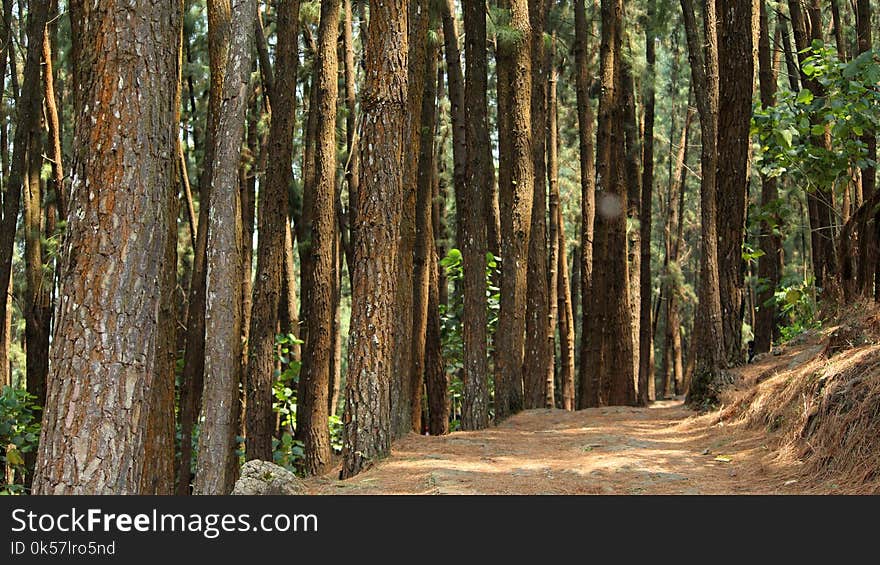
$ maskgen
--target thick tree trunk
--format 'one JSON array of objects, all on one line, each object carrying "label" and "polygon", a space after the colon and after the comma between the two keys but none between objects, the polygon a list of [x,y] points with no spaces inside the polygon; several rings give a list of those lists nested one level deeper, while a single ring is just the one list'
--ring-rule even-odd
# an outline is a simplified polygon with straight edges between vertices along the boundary
[{"label": "thick tree trunk", "polygon": [[466,177],[461,196],[456,203],[461,215],[461,241],[464,271],[464,296],[463,327],[464,347],[462,429],[473,430],[485,428],[489,421],[489,400],[487,347],[486,255],[490,248],[488,236],[494,219],[487,222],[486,210],[492,210],[491,200],[493,192],[494,165],[492,161],[488,122],[487,87],[486,11],[482,3],[468,2],[464,6],[466,81],[464,85],[463,104],[468,112],[464,133],[467,157],[464,173]]},{"label": "thick tree trunk", "polygon": [[495,418],[500,421],[523,408],[523,362],[526,322],[527,262],[535,179],[532,147],[530,95],[532,79],[530,49],[531,33],[527,3],[523,0],[505,0],[504,7],[510,9],[510,26],[516,33],[516,37],[498,45],[498,69],[499,113],[501,99],[505,98],[504,119],[499,120],[501,127],[500,133],[507,146],[507,162],[501,164],[501,170],[508,169],[506,177],[499,185],[499,196],[501,215],[501,237],[503,250],[500,313],[496,336],[495,391]]},{"label": "thick tree trunk", "polygon": [[529,2],[529,21],[531,28],[531,144],[534,173],[534,183],[527,270],[526,333],[523,378],[525,408],[547,407],[548,396],[552,400],[553,390],[547,391],[547,374],[553,372],[553,351],[548,346],[547,331],[550,314],[550,296],[547,277],[548,263],[546,156],[546,77],[548,69],[545,63],[544,28],[546,16],[547,0],[534,0]]},{"label": "thick tree trunk", "polygon": [[246,114],[248,79],[251,68],[251,52],[256,16],[256,3],[252,0],[233,0],[230,13],[230,44],[225,68],[222,101],[218,113],[215,133],[217,138],[211,182],[211,207],[208,224],[207,261],[207,293],[205,335],[205,375],[203,398],[203,421],[199,437],[199,449],[194,490],[195,494],[226,494],[232,489],[234,478],[229,465],[235,454],[235,440],[238,430],[240,402],[238,393],[241,339],[241,298],[240,287],[242,263],[240,252],[242,244],[241,209],[238,187],[238,171]]},{"label": "thick tree trunk", "polygon": [[407,4],[401,0],[389,0],[372,5],[365,52],[365,79],[362,95],[362,120],[360,130],[360,180],[354,215],[352,308],[344,421],[342,478],[352,477],[389,453],[392,430],[390,407],[390,391],[394,336],[394,299],[396,295],[396,257],[398,253],[403,192],[403,158],[407,103]]},{"label": "thick tree trunk", "polygon": [[[580,248],[578,265],[582,308],[579,376],[578,409],[599,406],[599,391],[598,384],[600,359],[597,358],[599,337],[596,332],[598,316],[589,311],[592,307],[594,226],[595,210],[595,155],[593,139],[594,120],[590,97],[590,79],[588,70],[587,43],[589,32],[584,0],[575,0],[575,73],[579,142],[581,194],[581,221]],[[577,315],[576,308],[572,312]]]},{"label": "thick tree trunk", "polygon": [[422,100],[425,80],[425,63],[428,24],[428,1],[416,0],[408,3],[408,90],[406,121],[404,133],[403,190],[403,204],[400,228],[400,247],[397,257],[397,279],[394,316],[395,320],[391,392],[392,432],[394,438],[401,437],[413,429],[412,413],[413,395],[412,385],[414,378],[410,372],[411,368],[413,317],[413,257],[416,235],[416,183],[417,185]]},{"label": "thick tree trunk", "polygon": [[[258,210],[259,239],[257,253],[257,266],[250,331],[246,394],[246,458],[272,460],[272,439],[274,426],[273,399],[275,335],[282,298],[282,288],[287,278],[288,294],[295,283],[292,273],[286,273],[288,258],[292,251],[287,245],[290,232],[288,217],[290,184],[292,175],[292,153],[296,100],[295,94],[298,60],[297,47],[299,8],[300,0],[281,0],[278,5],[277,18],[278,40],[274,72],[261,61],[264,77],[273,76],[273,87],[268,94],[272,108],[265,182],[261,189]],[[287,317],[295,319],[295,310],[289,310]],[[285,302],[292,301],[289,294]]]},{"label": "thick tree trunk", "polygon": [[734,366],[743,363],[745,350],[742,343],[743,308],[745,287],[742,251],[744,236],[749,180],[750,132],[754,75],[753,38],[751,32],[753,21],[753,0],[718,0],[718,63],[720,71],[719,88],[716,195],[718,213],[718,252],[725,365]]},{"label": "thick tree trunk", "polygon": [[[164,319],[163,294],[166,284],[154,284],[177,266],[168,265],[169,234],[176,218],[170,213],[175,201],[175,158],[172,150],[177,136],[177,82],[167,77],[178,77],[182,4],[173,8],[140,1],[119,10],[73,2],[70,7],[75,73],[75,104],[73,196],[64,246],[61,291],[50,363],[49,387],[34,482],[35,494],[139,493],[149,478],[142,457],[158,453],[150,448],[148,425],[154,422],[151,401],[164,384],[157,369],[164,354],[160,328],[174,321]],[[46,18],[39,1],[30,15],[30,45],[39,46]],[[116,23],[124,14],[132,16],[132,25],[125,36],[117,35]],[[27,64],[39,68],[39,50],[34,51]],[[26,76],[27,87],[37,87],[39,73],[34,77]],[[94,45],[104,45],[103,56],[95,57]],[[170,465],[174,451],[163,454]],[[89,390],[89,401],[79,392]],[[159,470],[170,468],[160,462]]]},{"label": "thick tree trunk", "polygon": [[701,128],[701,183],[700,190],[701,212],[701,252],[698,293],[698,306],[695,317],[694,336],[691,347],[694,352],[694,371],[688,392],[688,404],[701,405],[714,402],[717,397],[716,382],[719,378],[725,360],[719,277],[717,234],[717,200],[716,195],[718,100],[718,56],[717,19],[714,1],[708,0],[704,5],[704,34],[705,48],[699,37],[692,0],[681,0],[692,76],[692,83],[696,98]]},{"label": "thick tree trunk", "polygon": [[[754,350],[756,354],[769,351],[776,333],[778,311],[774,298],[774,294],[780,283],[783,256],[782,241],[777,227],[781,219],[774,213],[773,222],[763,221],[761,227],[760,249],[765,253],[758,259],[758,272],[757,321],[754,332]],[[770,34],[766,2],[762,0],[760,6],[760,33],[758,46],[760,99],[763,108],[769,108],[775,105],[775,99],[777,78],[772,63]],[[765,215],[777,209],[778,193],[776,179],[761,174],[761,202]]]},{"label": "thick tree trunk", "polygon": [[603,0],[601,4],[602,22],[602,39],[600,52],[602,92],[599,103],[596,169],[597,167],[594,261],[602,263],[603,269],[594,271],[594,288],[603,292],[592,292],[591,318],[601,322],[592,338],[597,339],[601,332],[600,353],[592,365],[599,375],[602,400],[612,405],[632,405],[637,401],[634,380],[632,317],[627,259],[626,221],[627,199],[625,176],[625,146],[622,53],[623,8],[621,0]]}]

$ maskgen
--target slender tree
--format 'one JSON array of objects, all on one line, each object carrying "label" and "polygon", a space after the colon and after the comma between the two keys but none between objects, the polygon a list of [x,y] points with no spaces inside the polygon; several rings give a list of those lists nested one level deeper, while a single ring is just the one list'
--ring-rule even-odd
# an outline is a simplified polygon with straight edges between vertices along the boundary
[{"label": "slender tree", "polygon": [[[587,45],[589,30],[584,0],[575,0],[575,42],[574,47],[580,169],[581,199],[581,225],[579,259],[577,263],[580,273],[581,302],[584,313],[582,320],[582,333],[580,347],[579,387],[577,405],[581,409],[599,405],[598,372],[596,354],[599,339],[595,330],[598,317],[587,314],[592,306],[594,225],[595,209],[595,155],[593,139],[594,119],[590,97],[591,82],[588,67]],[[573,307],[573,313],[577,316],[577,311]]]},{"label": "slender tree", "polygon": [[241,251],[242,244],[241,207],[238,179],[238,168],[246,116],[248,81],[251,68],[251,53],[256,17],[256,4],[254,0],[233,0],[230,12],[229,45],[223,82],[222,101],[218,111],[215,133],[217,137],[211,181],[211,206],[207,227],[207,290],[205,340],[205,375],[202,415],[204,419],[199,436],[199,449],[194,489],[195,494],[227,494],[231,489],[235,478],[230,465],[234,452],[239,419],[240,403],[238,394],[241,340],[241,300],[240,285],[242,264]]},{"label": "slender tree", "polygon": [[257,266],[249,342],[248,368],[247,372],[246,455],[249,459],[272,460],[272,432],[274,428],[273,397],[275,333],[279,317],[285,266],[286,240],[290,231],[288,219],[289,199],[289,188],[292,178],[292,149],[296,101],[295,92],[298,61],[297,45],[300,0],[281,0],[278,5],[277,16],[278,43],[274,70],[260,58],[264,82],[272,85],[268,93],[272,108],[265,185],[261,187],[258,210],[259,236],[257,255]]},{"label": "slender tree", "polygon": [[306,319],[308,338],[303,353],[303,365],[298,402],[297,425],[299,436],[305,443],[305,466],[308,473],[316,474],[323,471],[330,459],[330,444],[328,420],[333,304],[333,247],[336,236],[335,210],[336,194],[336,141],[335,134],[338,85],[338,66],[336,42],[339,19],[339,0],[322,0],[318,39],[318,56],[315,77],[318,92],[315,107],[309,111],[317,112],[317,124],[315,154],[315,193],[312,201],[310,246],[311,260],[305,273],[309,290],[308,315]]},{"label": "slender tree", "polygon": [[[760,245],[763,254],[758,260],[759,291],[757,298],[757,317],[754,334],[754,352],[760,353],[769,351],[777,332],[777,309],[773,295],[780,284],[783,254],[782,242],[778,222],[779,216],[774,214],[769,216],[775,221],[762,221]],[[777,86],[777,79],[772,62],[768,15],[766,2],[762,1],[760,5],[760,33],[758,45],[760,99],[762,107],[766,109],[775,105],[775,97]],[[777,206],[778,194],[776,178],[761,174],[761,204],[767,214]]]}]

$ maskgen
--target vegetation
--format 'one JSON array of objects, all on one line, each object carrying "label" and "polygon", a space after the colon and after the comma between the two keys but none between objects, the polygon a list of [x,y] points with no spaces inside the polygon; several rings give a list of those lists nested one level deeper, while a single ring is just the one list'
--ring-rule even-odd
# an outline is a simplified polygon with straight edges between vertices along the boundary
[{"label": "vegetation", "polygon": [[[717,407],[736,367],[820,326],[842,306],[880,298],[880,191],[876,186],[877,131],[880,126],[880,50],[875,48],[877,0],[855,2],[711,0],[490,0],[484,3],[449,0],[196,0],[167,6],[136,0],[127,6],[34,0],[8,4],[0,21],[0,233],[0,325],[0,444],[6,493],[78,493],[227,494],[245,460],[269,460],[303,475],[355,476],[388,455],[394,442],[407,435],[486,429],[525,409],[640,406],[676,396],[695,409]],[[121,20],[138,22],[120,34]]]}]

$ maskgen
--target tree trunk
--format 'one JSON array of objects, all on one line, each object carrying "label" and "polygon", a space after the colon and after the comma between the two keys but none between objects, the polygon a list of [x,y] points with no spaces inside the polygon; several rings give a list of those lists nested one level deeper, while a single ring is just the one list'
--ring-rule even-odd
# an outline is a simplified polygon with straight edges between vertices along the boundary
[{"label": "tree trunk", "polygon": [[692,0],[681,0],[692,76],[692,83],[696,98],[701,128],[701,181],[700,192],[701,214],[701,252],[698,294],[698,306],[695,317],[694,338],[691,346],[694,352],[694,370],[688,393],[688,404],[701,405],[714,402],[717,398],[716,381],[719,377],[725,358],[719,280],[716,182],[718,105],[718,42],[715,3],[709,0],[704,4],[704,34],[705,48],[699,37]]},{"label": "tree trunk", "polygon": [[[486,254],[489,250],[488,231],[492,231],[486,223],[487,198],[491,198],[494,166],[492,161],[488,128],[486,18],[485,6],[473,1],[464,5],[466,82],[461,93],[460,65],[450,65],[450,97],[458,100],[458,115],[452,118],[458,125],[455,131],[462,137],[453,147],[466,150],[466,161],[459,172],[464,175],[462,186],[456,190],[456,209],[460,211],[460,236],[464,273],[463,337],[464,341],[462,430],[484,429],[489,423],[489,399],[487,345]],[[447,48],[447,59],[454,58],[454,63],[458,62],[458,49]],[[447,2],[449,7],[445,12],[451,12],[453,2]],[[458,40],[456,36],[447,40],[447,44]],[[465,120],[465,107],[468,113]]]},{"label": "tree trunk", "polygon": [[307,325],[308,340],[303,351],[303,360],[297,416],[298,437],[305,443],[305,470],[311,474],[320,474],[330,462],[330,451],[328,417],[328,401],[332,344],[333,300],[333,247],[336,236],[335,196],[336,184],[336,107],[338,95],[338,66],[336,40],[338,30],[339,0],[322,0],[318,40],[317,64],[315,78],[318,93],[314,110],[317,114],[317,125],[315,145],[315,190],[313,202],[309,268],[304,272],[309,290]]},{"label": "tree trunk", "polygon": [[499,44],[497,65],[500,113],[500,99],[505,98],[507,102],[503,114],[507,118],[499,120],[501,137],[507,140],[507,162],[501,164],[500,169],[509,169],[506,179],[499,184],[499,196],[501,215],[502,248],[505,253],[502,263],[500,314],[496,336],[495,391],[495,418],[500,421],[523,408],[523,361],[526,321],[527,264],[535,177],[532,146],[530,96],[532,79],[530,50],[531,32],[527,2],[523,0],[505,0],[503,7],[510,9],[510,25],[516,36]]},{"label": "tree trunk", "polygon": [[638,395],[640,404],[646,404],[655,398],[655,388],[652,306],[652,296],[653,284],[651,276],[651,256],[654,172],[654,141],[656,61],[655,47],[656,29],[655,0],[649,0],[645,35],[646,41],[646,76],[643,88],[644,130],[642,153],[642,165],[640,223],[640,274],[639,337],[638,341],[639,355]]},{"label": "tree trunk", "polygon": [[589,32],[584,0],[575,0],[575,72],[579,141],[581,196],[581,219],[580,248],[578,266],[580,276],[582,320],[581,327],[578,409],[599,406],[598,373],[600,361],[597,357],[598,335],[595,331],[598,317],[587,313],[592,306],[594,225],[595,209],[595,154],[593,140],[593,115],[590,97],[590,81],[586,48]]},{"label": "tree trunk", "polygon": [[[641,150],[636,112],[635,87],[630,62],[624,60],[621,69],[621,89],[625,153],[624,174],[625,178],[627,222],[635,227],[640,224],[642,181],[640,173]],[[640,375],[639,350],[641,287],[641,233],[639,229],[627,229],[627,275],[630,293],[629,298],[631,313],[631,339],[633,355],[632,379],[637,401],[641,405],[642,389],[647,393],[647,383],[640,385],[639,380]]]},{"label": "tree trunk", "polygon": [[199,179],[199,190],[200,200],[198,224],[203,227],[197,233],[188,298],[184,363],[180,390],[179,417],[181,431],[180,454],[177,467],[178,481],[176,495],[190,494],[192,447],[192,434],[194,426],[199,417],[204,387],[206,289],[208,228],[211,203],[211,188],[217,139],[216,130],[222,95],[229,41],[230,3],[226,0],[217,0],[207,3],[208,35],[208,45],[210,64],[210,81],[203,169]]},{"label": "tree trunk", "polygon": [[663,350],[663,369],[661,373],[661,393],[663,397],[669,397],[682,390],[681,385],[683,380],[682,367],[681,334],[679,308],[681,269],[679,262],[679,254],[681,243],[681,217],[683,210],[683,198],[686,188],[685,182],[687,173],[686,166],[688,151],[689,130],[695,111],[688,105],[677,153],[675,168],[670,176],[667,215],[664,234],[665,244],[664,275],[664,285],[661,291],[665,301],[666,323]]},{"label": "tree trunk", "polygon": [[429,294],[438,290],[429,288],[432,283],[436,286],[436,276],[430,272],[434,261],[435,249],[432,217],[434,178],[434,141],[436,117],[436,94],[438,59],[439,54],[438,45],[429,44],[427,53],[426,86],[422,102],[420,134],[416,212],[416,239],[414,253],[412,364],[410,371],[411,376],[413,432],[419,433],[423,430],[422,413],[422,401],[426,371],[427,326],[430,314],[428,308]]},{"label": "tree trunk", "polygon": [[[174,144],[177,137],[177,101],[178,75],[182,4],[173,8],[140,1],[119,10],[73,2],[70,7],[75,74],[74,174],[68,228],[64,246],[61,291],[50,361],[49,387],[34,482],[35,494],[128,494],[141,492],[150,472],[140,462],[146,454],[155,455],[148,439],[156,388],[167,385],[156,371],[163,357],[162,326],[174,322],[164,318],[163,295],[165,284],[154,284],[177,266],[168,265],[169,234],[177,219],[170,213],[176,199]],[[45,23],[44,3],[38,2],[29,15],[29,45],[39,46]],[[39,49],[28,55],[25,91],[33,93],[38,84]],[[117,35],[116,22],[128,14],[133,25],[124,36]],[[20,124],[29,124],[34,115],[23,109]],[[103,57],[95,57],[94,45],[104,45]],[[163,454],[170,464],[173,451]],[[38,95],[22,99],[39,102]],[[80,395],[88,389],[88,401]]]},{"label": "tree trunk", "polygon": [[601,323],[591,336],[597,340],[601,331],[599,358],[592,362],[599,374],[602,399],[610,405],[633,405],[636,401],[634,378],[632,316],[627,260],[626,220],[627,198],[625,175],[625,148],[623,78],[621,51],[623,24],[623,8],[621,0],[603,0],[601,4],[602,22],[602,39],[600,51],[602,93],[600,97],[597,138],[597,168],[594,261],[602,263],[604,269],[594,271],[593,287],[604,291],[592,293],[592,317]]},{"label": "tree trunk", "polygon": [[[781,219],[775,212],[771,217],[773,221],[763,221],[761,227],[760,249],[765,253],[758,259],[758,273],[757,320],[754,333],[754,350],[756,354],[769,351],[776,332],[778,314],[774,294],[780,283],[783,255],[782,242],[778,227]],[[771,45],[766,2],[762,0],[760,6],[760,33],[758,46],[759,68],[759,82],[761,105],[765,109],[775,106],[775,100],[777,77],[772,66]],[[777,209],[778,192],[776,178],[761,174],[761,205],[766,215]]]},{"label": "tree trunk", "polygon": [[[40,111],[43,91],[40,87],[43,36],[48,13],[48,2],[38,1],[29,3],[27,19],[27,45],[31,46],[26,53],[21,95],[16,99],[16,125],[13,143],[13,151],[8,180],[3,201],[3,216],[0,222],[0,288],[7,288],[11,285],[12,262],[17,220],[23,191],[29,191],[27,184],[30,161],[28,157],[28,147],[31,137],[39,134]],[[12,307],[10,301],[11,293],[0,293],[0,305],[4,314]],[[36,373],[28,373],[37,381],[41,380],[35,375],[45,372],[45,368],[40,368],[41,362],[34,359]],[[45,396],[43,385],[36,381],[31,387],[41,396]],[[37,257],[40,250],[34,250],[31,245],[31,252]],[[25,211],[25,228],[27,232],[27,211]],[[34,216],[39,219],[39,207]],[[13,78],[17,74],[13,65]],[[31,331],[35,330],[31,321]],[[35,204],[39,205],[39,198]]]},{"label": "tree trunk", "polygon": [[410,372],[411,368],[413,320],[413,257],[416,235],[416,188],[417,184],[422,101],[425,79],[427,31],[428,27],[428,1],[418,0],[408,3],[408,84],[407,112],[405,117],[403,171],[403,204],[400,228],[400,247],[397,257],[397,279],[394,317],[395,321],[391,391],[392,431],[394,438],[401,437],[413,429],[412,414],[413,394],[412,385],[414,378]]},{"label": "tree trunk", "polygon": [[744,291],[745,287],[742,255],[749,182],[750,132],[754,76],[753,37],[751,33],[753,21],[753,0],[718,0],[718,42],[719,88],[716,195],[718,213],[718,252],[724,350],[724,363],[729,366],[739,365],[744,361],[742,338]]},{"label": "tree trunk", "polygon": [[396,257],[398,253],[403,192],[403,157],[407,104],[407,5],[401,0],[389,0],[372,5],[365,49],[365,81],[362,93],[362,119],[360,133],[360,179],[354,213],[352,313],[351,319],[344,421],[342,478],[352,477],[389,453],[392,428],[390,405],[391,364],[393,356],[394,300],[396,293]]},{"label": "tree trunk", "polygon": [[[284,279],[288,278],[288,294],[295,283],[292,273],[286,273],[288,256],[293,251],[287,246],[290,229],[288,218],[289,200],[289,188],[292,178],[292,153],[296,100],[295,93],[298,61],[297,44],[300,0],[280,0],[277,11],[278,40],[274,72],[264,64],[263,76],[273,76],[273,87],[268,92],[272,109],[265,183],[261,186],[258,213],[259,238],[257,253],[257,265],[249,341],[246,395],[246,458],[272,461],[272,440],[275,416],[272,409],[275,362],[275,334]],[[286,317],[296,319],[295,310]]]},{"label": "tree trunk", "polygon": [[547,0],[534,0],[529,3],[529,21],[531,28],[531,144],[534,173],[534,184],[527,268],[526,335],[523,373],[524,387],[524,408],[546,407],[548,397],[552,399],[553,391],[546,388],[548,371],[553,372],[553,351],[548,346],[547,331],[550,314],[550,296],[547,277],[548,263],[546,157],[546,76],[548,70],[545,63],[544,28],[546,16]]},{"label": "tree trunk", "polygon": [[238,393],[241,339],[241,299],[240,286],[242,263],[240,252],[242,243],[241,208],[238,187],[238,169],[246,115],[248,79],[251,68],[251,52],[256,16],[256,3],[252,0],[233,0],[230,13],[230,42],[225,69],[221,103],[218,112],[215,134],[217,138],[211,182],[211,207],[208,225],[206,289],[207,293],[205,335],[205,374],[211,377],[204,381],[203,402],[204,421],[200,430],[199,447],[194,494],[226,494],[232,489],[234,478],[229,465],[235,454],[235,439],[238,432],[239,397]]}]

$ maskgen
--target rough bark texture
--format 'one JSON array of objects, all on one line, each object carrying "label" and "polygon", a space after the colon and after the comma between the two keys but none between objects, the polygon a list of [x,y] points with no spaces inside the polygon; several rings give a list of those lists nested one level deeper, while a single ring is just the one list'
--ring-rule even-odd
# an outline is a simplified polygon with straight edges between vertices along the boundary
[{"label": "rough bark texture", "polygon": [[[490,159],[487,100],[486,15],[484,5],[476,2],[464,4],[466,78],[462,92],[461,73],[457,45],[457,35],[447,38],[447,61],[454,59],[448,66],[450,99],[456,99],[453,118],[459,139],[453,146],[454,151],[467,152],[460,159],[459,172],[464,178],[456,179],[456,208],[459,212],[459,231],[464,273],[463,290],[463,339],[464,343],[462,429],[470,430],[486,428],[489,420],[489,398],[487,352],[486,255],[488,249],[485,199],[491,195],[492,176],[489,170],[493,165]],[[447,2],[448,6],[444,11],[444,32],[450,25],[453,2]]]},{"label": "rough bark texture", "polygon": [[639,348],[641,288],[641,232],[638,228],[641,218],[641,147],[636,112],[635,85],[630,61],[621,58],[621,96],[625,150],[624,161],[624,170],[626,197],[627,225],[632,225],[634,229],[627,229],[627,274],[630,294],[629,299],[631,314],[631,333],[633,369],[632,376],[638,402],[642,403],[641,399],[642,389],[647,390],[646,382],[643,387],[639,381],[640,373]]},{"label": "rough bark texture", "polygon": [[[167,310],[161,307],[164,284],[155,284],[167,274],[170,226],[176,222],[170,213],[175,199],[175,159],[173,149],[177,135],[176,82],[167,77],[178,77],[180,28],[183,6],[136,2],[123,8],[75,2],[70,5],[76,87],[73,172],[68,227],[62,258],[63,271],[50,364],[49,387],[33,488],[39,494],[140,493],[146,473],[143,463],[155,389],[163,384],[156,370],[162,356],[161,330]],[[31,45],[38,46],[44,30],[39,1],[32,13]],[[117,35],[116,22],[129,16],[131,25],[125,35]],[[173,452],[164,454],[170,464]]]},{"label": "rough bark texture", "polygon": [[176,494],[185,495],[190,493],[193,428],[199,416],[204,385],[206,280],[206,265],[210,203],[211,181],[215,154],[217,118],[221,102],[229,40],[229,24],[231,6],[227,0],[218,0],[207,3],[208,35],[208,46],[210,65],[210,82],[203,170],[199,178],[199,214],[198,225],[203,227],[197,232],[188,297],[184,362],[179,401],[179,419],[181,431],[180,452],[177,468],[178,480]]},{"label": "rough bark texture", "polygon": [[634,379],[632,319],[627,261],[626,219],[627,201],[625,175],[625,134],[623,121],[624,105],[622,83],[623,75],[621,55],[623,8],[621,0],[605,0],[601,3],[602,25],[600,61],[602,91],[599,102],[596,169],[596,199],[594,260],[604,268],[594,270],[593,286],[603,292],[592,292],[591,317],[594,333],[589,336],[599,342],[599,355],[590,362],[599,377],[600,400],[610,405],[630,405],[636,402]]},{"label": "rough bark texture", "polygon": [[[598,316],[592,316],[593,260],[593,249],[595,206],[595,156],[593,138],[594,120],[590,97],[590,78],[588,69],[587,40],[589,33],[584,0],[575,0],[575,73],[579,142],[581,194],[581,222],[579,266],[582,310],[582,333],[580,347],[579,387],[577,405],[581,409],[599,405],[598,372],[596,353],[598,337],[595,331]],[[578,314],[573,307],[573,314]]]},{"label": "rough bark texture", "polygon": [[[419,434],[423,431],[422,412],[422,398],[424,393],[426,342],[429,317],[429,293],[437,290],[429,288],[432,283],[436,286],[436,276],[431,274],[431,270],[436,252],[435,247],[432,216],[433,208],[434,140],[436,116],[436,87],[439,49],[438,45],[432,44],[428,46],[426,73],[426,85],[422,102],[416,209],[416,238],[414,251],[412,360],[411,376],[412,404],[412,430]],[[431,337],[439,338],[438,334]]]},{"label": "rough bark texture", "polygon": [[527,269],[526,332],[523,376],[524,384],[524,408],[546,407],[548,398],[552,400],[553,389],[547,390],[547,373],[553,371],[553,356],[547,340],[548,322],[550,315],[550,296],[547,277],[548,267],[547,203],[546,148],[546,77],[548,69],[545,62],[544,28],[546,16],[547,0],[534,0],[529,2],[529,21],[531,28],[531,57],[532,61],[531,94],[531,143],[534,174],[534,183]]},{"label": "rough bark texture", "polygon": [[691,347],[694,352],[694,373],[689,384],[688,402],[694,406],[714,402],[717,398],[716,382],[720,376],[724,360],[723,333],[719,279],[717,236],[717,214],[716,184],[718,104],[718,48],[715,3],[709,0],[704,5],[704,43],[700,41],[692,0],[681,0],[692,76],[692,83],[696,98],[701,128],[701,184],[700,189],[701,217],[701,252],[698,293],[699,304],[696,313],[693,342]]},{"label": "rough bark texture", "polygon": [[717,203],[719,276],[725,362],[729,367],[743,363],[745,350],[742,343],[742,327],[745,286],[742,254],[749,183],[750,133],[754,76],[753,37],[747,31],[752,29],[753,0],[718,0],[718,43],[719,89],[716,194]]},{"label": "rough bark texture", "polygon": [[403,191],[403,204],[400,228],[400,247],[397,257],[397,279],[394,316],[395,320],[391,395],[392,429],[394,438],[401,437],[413,429],[413,396],[411,367],[413,319],[413,257],[416,235],[416,188],[417,184],[422,100],[425,80],[425,61],[428,20],[427,0],[416,0],[408,3],[408,34],[411,39],[408,43],[408,85],[406,123],[404,132]]},{"label": "rough bark texture", "polygon": [[530,96],[532,79],[530,49],[531,33],[527,3],[523,0],[510,0],[503,3],[510,11],[510,24],[515,36],[498,46],[498,80],[499,98],[505,98],[506,105],[500,121],[500,136],[506,140],[509,161],[500,164],[501,170],[507,170],[506,178],[499,181],[499,196],[501,216],[502,264],[500,313],[496,338],[495,389],[495,414],[498,422],[523,408],[523,361],[526,319],[527,265],[535,176],[532,149]]},{"label": "rough bark texture", "polygon": [[655,0],[650,0],[648,4],[646,29],[645,34],[646,73],[643,88],[644,127],[642,151],[642,163],[640,225],[640,291],[639,314],[639,338],[637,342],[639,349],[638,394],[640,404],[646,404],[655,398],[654,349],[653,339],[652,302],[651,253],[654,173],[654,143],[656,55],[655,44]]},{"label": "rough bark texture", "polygon": [[230,16],[230,43],[224,76],[222,103],[218,111],[216,134],[217,139],[211,182],[211,208],[209,213],[206,270],[205,378],[203,396],[203,421],[199,437],[199,450],[194,488],[195,494],[226,494],[231,491],[235,480],[230,464],[234,454],[240,407],[238,388],[239,383],[241,324],[241,206],[238,187],[238,173],[247,102],[248,79],[251,68],[251,53],[257,4],[252,0],[232,0]]},{"label": "rough bark texture", "polygon": [[272,87],[268,93],[272,109],[271,121],[268,141],[268,156],[265,183],[261,188],[258,209],[259,238],[257,252],[257,265],[249,341],[246,395],[247,405],[245,429],[247,459],[272,460],[272,439],[275,416],[272,409],[274,372],[275,333],[279,318],[279,307],[286,266],[286,242],[290,229],[288,220],[289,192],[292,176],[292,153],[296,100],[296,75],[298,63],[297,45],[299,10],[299,0],[280,0],[277,13],[278,42],[274,72],[260,59],[264,77],[273,76]]},{"label": "rough bark texture", "polygon": [[315,189],[311,213],[310,260],[304,273],[309,291],[306,323],[308,339],[303,350],[303,361],[298,400],[297,423],[298,437],[305,443],[305,470],[313,475],[322,472],[330,459],[328,399],[331,368],[334,278],[333,251],[336,236],[336,140],[335,133],[338,90],[338,65],[336,43],[339,18],[339,0],[321,0],[321,18],[318,33],[318,48],[315,78],[318,93],[315,107],[309,110],[318,113],[315,146]]},{"label": "rough bark texture", "polygon": [[394,336],[394,299],[396,291],[396,257],[398,252],[403,189],[402,184],[404,140],[407,103],[407,4],[401,0],[389,0],[372,5],[365,49],[365,79],[361,96],[362,122],[360,128],[360,179],[354,214],[352,311],[349,343],[344,426],[342,478],[352,477],[389,453],[391,436],[390,389]]},{"label": "rough bark texture", "polygon": [[[759,291],[757,298],[757,318],[754,333],[754,354],[768,352],[777,333],[777,309],[773,294],[780,283],[783,255],[781,236],[777,227],[781,218],[775,216],[773,222],[763,221],[761,227],[760,249],[765,253],[758,260]],[[762,0],[760,6],[760,33],[758,46],[759,68],[759,83],[761,106],[766,109],[775,105],[776,84],[777,80],[772,63],[771,43],[766,2]],[[761,204],[766,214],[775,209],[778,196],[776,179],[761,174]]]}]

